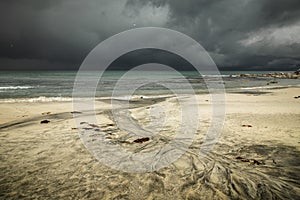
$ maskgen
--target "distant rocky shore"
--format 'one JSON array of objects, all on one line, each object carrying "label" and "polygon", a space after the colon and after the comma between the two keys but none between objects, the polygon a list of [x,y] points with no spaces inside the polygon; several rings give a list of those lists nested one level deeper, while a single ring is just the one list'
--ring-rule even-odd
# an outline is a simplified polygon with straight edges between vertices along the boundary
[{"label": "distant rocky shore", "polygon": [[300,79],[300,69],[296,70],[298,71],[292,72],[278,72],[263,74],[239,74],[231,75],[231,77],[270,77],[274,78],[289,79]]}]

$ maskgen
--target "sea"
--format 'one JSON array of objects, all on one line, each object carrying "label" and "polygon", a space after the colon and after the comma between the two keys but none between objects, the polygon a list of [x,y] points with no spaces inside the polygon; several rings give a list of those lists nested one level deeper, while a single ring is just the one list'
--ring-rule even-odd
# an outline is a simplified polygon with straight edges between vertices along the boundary
[{"label": "sea", "polygon": [[[125,71],[105,71],[104,73],[94,72],[87,72],[81,73],[81,80],[87,80],[85,84],[81,88],[82,93],[78,96],[89,97],[90,93],[84,93],[95,87],[94,96],[97,98],[109,97],[119,95],[121,98],[129,95],[152,96],[156,96],[171,95],[177,92],[182,93],[190,93],[192,89],[196,94],[209,93],[208,86],[208,82],[217,82],[225,87],[225,92],[240,91],[253,91],[261,89],[267,89],[289,87],[300,87],[300,79],[276,79],[269,77],[240,77],[234,75],[241,74],[255,74],[274,73],[274,71],[221,71],[219,75],[213,74],[200,75],[198,72],[190,71],[175,72],[171,71],[138,71],[132,72],[128,75]],[[0,102],[39,102],[62,101],[71,101],[74,94],[74,83],[79,74],[77,71],[0,71]],[[99,79],[96,85],[90,86],[88,80]],[[122,90],[122,92],[114,92]]]}]

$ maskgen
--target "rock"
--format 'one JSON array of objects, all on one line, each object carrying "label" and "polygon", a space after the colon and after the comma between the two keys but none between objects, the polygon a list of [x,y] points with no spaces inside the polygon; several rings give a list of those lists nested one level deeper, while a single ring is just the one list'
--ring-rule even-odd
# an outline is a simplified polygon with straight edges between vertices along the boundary
[{"label": "rock", "polygon": [[300,78],[300,69],[298,69],[298,70],[292,73],[284,72],[276,72],[264,74],[244,74],[230,75],[230,77],[245,77],[243,78],[248,77],[268,77],[284,79],[295,79]]},{"label": "rock", "polygon": [[249,74],[240,74],[240,77],[249,77],[251,75]]},{"label": "rock", "polygon": [[296,79],[300,77],[299,73],[297,76],[297,74],[293,74],[292,77],[292,79]]},{"label": "rock", "polygon": [[49,120],[43,120],[39,123],[44,124],[46,124],[50,122]]},{"label": "rock", "polygon": [[268,83],[275,84],[279,82],[275,80],[274,80],[272,81],[271,81]]}]

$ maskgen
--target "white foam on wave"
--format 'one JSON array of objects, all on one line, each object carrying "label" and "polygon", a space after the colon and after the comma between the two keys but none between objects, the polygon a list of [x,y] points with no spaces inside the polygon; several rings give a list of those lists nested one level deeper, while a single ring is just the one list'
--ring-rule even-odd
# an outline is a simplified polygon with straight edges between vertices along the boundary
[{"label": "white foam on wave", "polygon": [[[51,97],[39,96],[41,97],[25,98],[12,98],[0,99],[0,103],[26,103],[45,102],[70,102],[74,100],[72,97]],[[98,97],[94,98],[95,101],[100,100],[111,99],[116,100],[127,101],[141,99],[149,99],[162,98],[171,97],[175,95],[153,95],[149,96],[141,95],[134,95],[132,96],[112,97]],[[92,100],[89,98],[79,98],[79,100],[83,101],[88,100]]]},{"label": "white foam on wave", "polygon": [[35,87],[33,86],[3,86],[1,87],[0,85],[0,90],[10,90],[25,89],[30,89]]},{"label": "white foam on wave", "polygon": [[70,97],[51,97],[39,96],[41,97],[29,98],[22,98],[6,99],[0,99],[0,102],[5,103],[23,103],[28,102],[26,103],[41,102],[65,102],[72,101],[72,98]]},{"label": "white foam on wave", "polygon": [[263,86],[247,87],[240,88],[243,90],[247,90],[262,89],[277,89],[291,87],[300,87],[300,85],[287,85],[285,86],[276,85],[272,86]]},{"label": "white foam on wave", "polygon": [[167,95],[141,95],[125,96],[116,97],[112,97],[110,98],[114,100],[127,101],[131,100],[144,99],[148,99],[163,98],[173,97],[175,95],[173,94],[169,94],[171,95],[165,94]]},{"label": "white foam on wave", "polygon": [[202,75],[203,77],[212,78],[219,78],[232,77],[232,75]]}]

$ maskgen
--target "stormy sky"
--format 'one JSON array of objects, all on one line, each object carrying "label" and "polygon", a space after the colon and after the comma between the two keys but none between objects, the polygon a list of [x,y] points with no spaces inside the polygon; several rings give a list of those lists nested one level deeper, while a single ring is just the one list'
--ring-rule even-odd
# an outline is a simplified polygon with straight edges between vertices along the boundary
[{"label": "stormy sky", "polygon": [[[91,0],[87,1],[81,0],[0,0],[0,70],[66,70],[77,69],[90,51],[102,41],[115,34],[132,28],[152,26],[172,29],[188,35],[200,43],[209,53],[221,70],[293,70],[299,68],[300,64],[300,0],[147,0]],[[119,59],[118,66],[137,62],[133,60],[146,60],[155,61],[164,60],[164,63],[177,63],[184,69],[184,62],[165,52],[146,51],[135,52]]]}]

